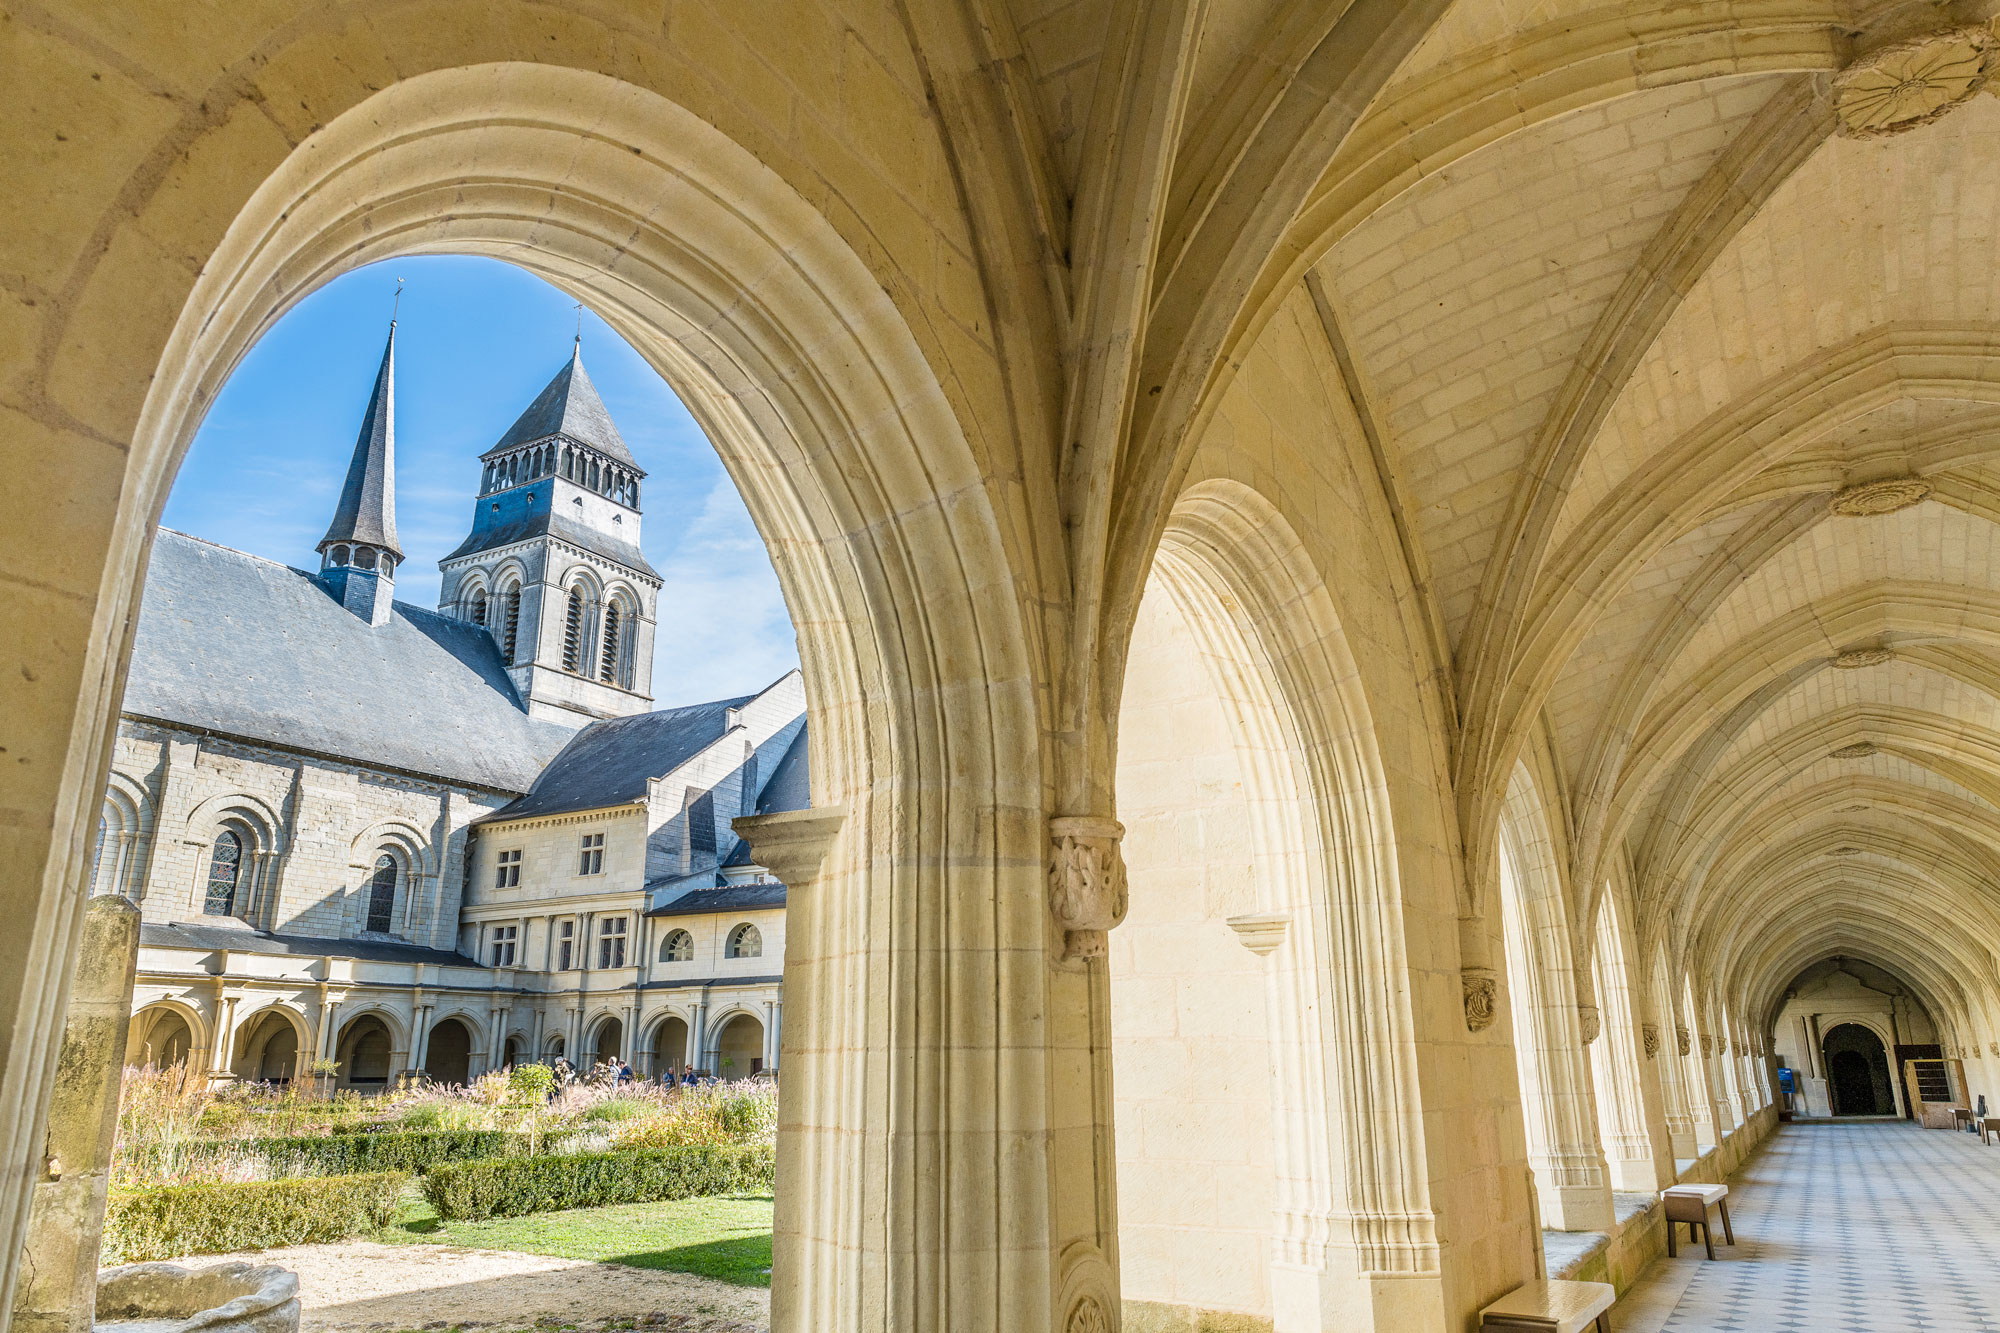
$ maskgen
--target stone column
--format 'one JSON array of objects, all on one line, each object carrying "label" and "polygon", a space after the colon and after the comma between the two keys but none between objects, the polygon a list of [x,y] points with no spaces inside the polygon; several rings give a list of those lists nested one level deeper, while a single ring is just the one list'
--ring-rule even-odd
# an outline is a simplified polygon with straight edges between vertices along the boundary
[{"label": "stone column", "polygon": [[1554,959],[1543,953],[1567,942],[1560,933],[1530,920],[1525,905],[1513,894],[1505,901],[1510,1002],[1530,1163],[1544,1227],[1568,1231],[1609,1231],[1613,1222],[1610,1180],[1596,1122],[1594,1091],[1584,1045],[1584,1017],[1577,1005],[1573,972],[1565,949]]},{"label": "stone column", "polygon": [[140,912],[130,901],[116,894],[93,898],[86,909],[48,1117],[41,1172],[34,1186],[10,1324],[15,1333],[89,1333],[94,1319],[97,1264],[126,1051],[139,936]]}]

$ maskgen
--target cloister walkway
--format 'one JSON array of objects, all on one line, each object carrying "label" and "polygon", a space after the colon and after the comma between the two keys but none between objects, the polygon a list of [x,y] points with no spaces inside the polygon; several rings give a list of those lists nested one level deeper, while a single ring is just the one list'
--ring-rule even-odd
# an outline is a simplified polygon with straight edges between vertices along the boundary
[{"label": "cloister walkway", "polygon": [[2000,1270],[1994,1242],[2000,1231],[2000,1146],[1984,1147],[1976,1136],[1877,1122],[1786,1126],[1729,1181],[1736,1247],[1723,1247],[1718,1229],[1716,1262],[1706,1261],[1700,1244],[1681,1244],[1679,1259],[1659,1259],[1619,1303],[1613,1318],[1620,1333],[1683,1333],[1852,1330],[1856,1333],[1958,1333],[1965,1330],[2000,1330]]}]

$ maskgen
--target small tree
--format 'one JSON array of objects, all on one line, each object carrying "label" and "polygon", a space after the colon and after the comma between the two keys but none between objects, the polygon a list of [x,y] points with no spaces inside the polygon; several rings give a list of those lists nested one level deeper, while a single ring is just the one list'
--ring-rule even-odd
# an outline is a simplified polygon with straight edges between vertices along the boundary
[{"label": "small tree", "polygon": [[542,1112],[555,1087],[555,1076],[547,1066],[539,1064],[523,1064],[514,1068],[507,1077],[512,1100],[525,1103],[528,1109],[530,1129],[530,1155],[539,1153],[539,1124]]}]

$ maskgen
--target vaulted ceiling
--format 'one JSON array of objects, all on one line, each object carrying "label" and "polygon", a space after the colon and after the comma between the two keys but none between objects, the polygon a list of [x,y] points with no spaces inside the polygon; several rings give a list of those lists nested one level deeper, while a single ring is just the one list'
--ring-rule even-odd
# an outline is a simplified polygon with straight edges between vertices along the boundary
[{"label": "vaulted ceiling", "polygon": [[[1980,87],[1994,47],[1982,15],[1904,6],[1870,41],[1812,27],[1815,5],[1735,6],[1738,17],[1788,23],[1780,60],[1718,56],[1715,40],[1648,44],[1640,5],[1454,4],[1368,112],[1328,176],[1396,126],[1439,152],[1340,214],[1338,234],[1316,263],[1391,462],[1391,483],[1417,536],[1459,684],[1461,798],[1476,836],[1481,789],[1524,744],[1548,744],[1571,834],[1571,894],[1585,908],[1622,857],[1632,873],[1644,930],[1678,946],[1760,1005],[1817,952],[1869,954],[1909,971],[1993,981],[2000,931],[2000,575],[1993,558],[2000,533],[2000,101]],[[1561,85],[1545,102],[1506,81],[1564,34],[1609,33],[1627,21],[1617,55],[1541,61]],[[1882,133],[1879,85],[1868,66],[1890,69],[1910,107]],[[1652,23],[1696,28],[1693,6],[1660,7]],[[1507,108],[1454,144],[1471,112],[1485,101]]]},{"label": "vaulted ceiling", "polygon": [[[1123,464],[1143,508],[1148,467],[1169,478],[1175,429],[1199,436],[1203,399],[1290,291],[1310,287],[1383,450],[1382,485],[1401,516],[1450,689],[1461,825],[1477,878],[1511,768],[1529,746],[1545,746],[1560,789],[1543,795],[1567,823],[1577,936],[1614,868],[1629,871],[1647,941],[1684,949],[1742,996],[1764,996],[1825,951],[1871,956],[1905,972],[2000,978],[2000,577],[1992,561],[2000,517],[2000,110],[1993,4],[1890,0],[1444,0],[1399,4],[1264,2],[1150,6],[1153,50],[1179,50],[1150,293],[1127,390],[1134,402]],[[1121,4],[1012,0],[997,26],[1015,31],[1053,217],[1089,209],[1093,153],[1114,161],[1135,99]],[[1253,257],[1202,248],[1218,226]]]}]

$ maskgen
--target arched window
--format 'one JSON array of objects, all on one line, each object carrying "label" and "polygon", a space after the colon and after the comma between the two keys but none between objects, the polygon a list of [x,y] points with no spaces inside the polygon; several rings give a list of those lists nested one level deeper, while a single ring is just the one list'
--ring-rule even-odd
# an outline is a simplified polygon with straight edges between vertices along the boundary
[{"label": "arched window", "polygon": [[583,623],[584,602],[581,590],[573,587],[568,593],[566,620],[562,659],[564,668],[574,673],[581,673],[584,628]]},{"label": "arched window", "polygon": [[488,598],[485,588],[480,588],[473,593],[470,610],[472,622],[483,626],[487,623],[488,609]]},{"label": "arched window", "polygon": [[365,929],[372,932],[388,933],[391,928],[398,871],[398,866],[394,857],[385,852],[376,861],[370,885]]},{"label": "arched window", "polygon": [[607,603],[604,610],[604,619],[598,675],[600,680],[606,683],[619,684],[621,614],[619,606],[614,603]]},{"label": "arched window", "polygon": [[600,490],[600,465],[594,460],[589,463],[589,475],[588,486],[593,490]]},{"label": "arched window", "polygon": [[344,546],[336,546],[331,553],[333,564],[338,567],[343,567],[349,565],[349,549]]},{"label": "arched window", "polygon": [[204,907],[205,915],[230,916],[235,908],[243,851],[242,841],[237,833],[226,829],[218,835],[212,851]]},{"label": "arched window", "polygon": [[726,956],[730,958],[753,958],[760,957],[762,952],[761,934],[756,926],[750,923],[742,923],[731,930],[727,943]]},{"label": "arched window", "polygon": [[575,455],[573,450],[566,446],[562,451],[561,469],[563,477],[573,480],[575,475]]},{"label": "arched window", "polygon": [[682,962],[691,961],[693,956],[693,942],[691,934],[687,930],[676,929],[669,932],[662,941],[659,953],[659,962]]},{"label": "arched window", "polygon": [[495,469],[493,463],[488,463],[484,466],[481,487],[482,494],[490,492],[494,485],[494,475]]},{"label": "arched window", "polygon": [[503,596],[502,652],[506,662],[511,665],[517,661],[516,649],[520,611],[521,592],[518,584],[510,584]]}]

